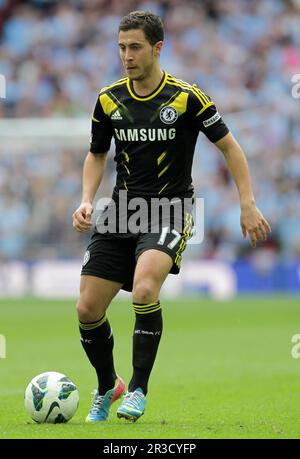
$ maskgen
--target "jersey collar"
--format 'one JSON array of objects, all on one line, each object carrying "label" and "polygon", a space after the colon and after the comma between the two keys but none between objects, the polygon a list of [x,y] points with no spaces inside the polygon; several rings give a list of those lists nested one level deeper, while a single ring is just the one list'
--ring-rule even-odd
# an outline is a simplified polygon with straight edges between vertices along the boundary
[{"label": "jersey collar", "polygon": [[166,83],[167,77],[168,76],[167,72],[164,72],[162,79],[158,86],[152,93],[147,96],[139,96],[134,92],[133,85],[129,78],[127,80],[127,87],[130,94],[132,98],[133,98],[140,101],[147,101],[153,99],[164,87]]}]

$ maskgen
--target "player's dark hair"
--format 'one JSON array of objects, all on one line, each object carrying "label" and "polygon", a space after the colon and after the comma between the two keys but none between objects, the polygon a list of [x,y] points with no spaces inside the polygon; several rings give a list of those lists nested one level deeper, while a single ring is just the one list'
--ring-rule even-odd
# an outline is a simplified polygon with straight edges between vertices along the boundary
[{"label": "player's dark hair", "polygon": [[139,29],[143,30],[146,38],[153,47],[158,41],[164,41],[164,28],[163,23],[160,17],[150,12],[146,11],[134,11],[123,17],[120,23],[119,27],[119,31],[127,31],[133,29]]}]

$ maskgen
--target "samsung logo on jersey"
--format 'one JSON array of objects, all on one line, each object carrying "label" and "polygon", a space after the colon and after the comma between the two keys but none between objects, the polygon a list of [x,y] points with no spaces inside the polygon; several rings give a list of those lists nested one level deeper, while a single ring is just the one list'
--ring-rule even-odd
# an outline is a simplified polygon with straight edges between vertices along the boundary
[{"label": "samsung logo on jersey", "polygon": [[116,138],[120,141],[164,141],[171,140],[175,139],[176,133],[176,128],[169,128],[171,129],[165,128],[156,129],[150,128],[146,129],[145,127],[141,129],[114,129]]}]

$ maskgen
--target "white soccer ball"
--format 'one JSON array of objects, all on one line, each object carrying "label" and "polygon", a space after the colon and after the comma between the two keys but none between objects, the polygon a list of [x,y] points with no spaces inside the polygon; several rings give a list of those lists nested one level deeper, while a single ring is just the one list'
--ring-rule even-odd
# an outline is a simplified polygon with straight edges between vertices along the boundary
[{"label": "white soccer ball", "polygon": [[35,376],[30,382],[26,388],[25,393],[25,407],[32,419],[38,423],[65,423],[73,417],[78,407],[79,401],[79,393],[74,383],[66,376],[60,372],[49,371]]}]

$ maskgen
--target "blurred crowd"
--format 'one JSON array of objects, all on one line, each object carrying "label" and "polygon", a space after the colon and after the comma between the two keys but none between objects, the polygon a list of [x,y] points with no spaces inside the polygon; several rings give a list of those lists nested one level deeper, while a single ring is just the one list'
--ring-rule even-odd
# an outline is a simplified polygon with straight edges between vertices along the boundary
[{"label": "blurred crowd", "polygon": [[[300,257],[300,99],[292,95],[292,76],[300,73],[300,0],[152,0],[147,1],[125,0],[72,0],[63,2],[51,0],[0,0],[0,73],[6,77],[6,99],[0,99],[0,118],[90,117],[99,89],[123,76],[118,54],[117,31],[121,17],[130,11],[138,9],[150,10],[164,18],[166,36],[162,58],[162,67],[181,79],[197,84],[213,98],[227,123],[245,150],[250,166],[257,203],[272,225],[272,235],[262,250],[277,258],[291,259]],[[0,149],[0,257],[4,259],[34,259],[41,256],[78,257],[85,245],[82,238],[72,230],[71,217],[80,200],[82,164],[86,153],[82,148],[54,148],[48,142],[43,147],[24,149],[24,154],[12,154],[7,147]],[[240,228],[237,193],[220,154],[206,139],[200,138],[196,150],[193,176],[197,195],[205,198],[205,241],[197,251],[191,251],[193,256],[224,258],[230,260],[249,255],[249,242],[243,241]],[[102,193],[109,193],[114,182],[113,151]]]}]

